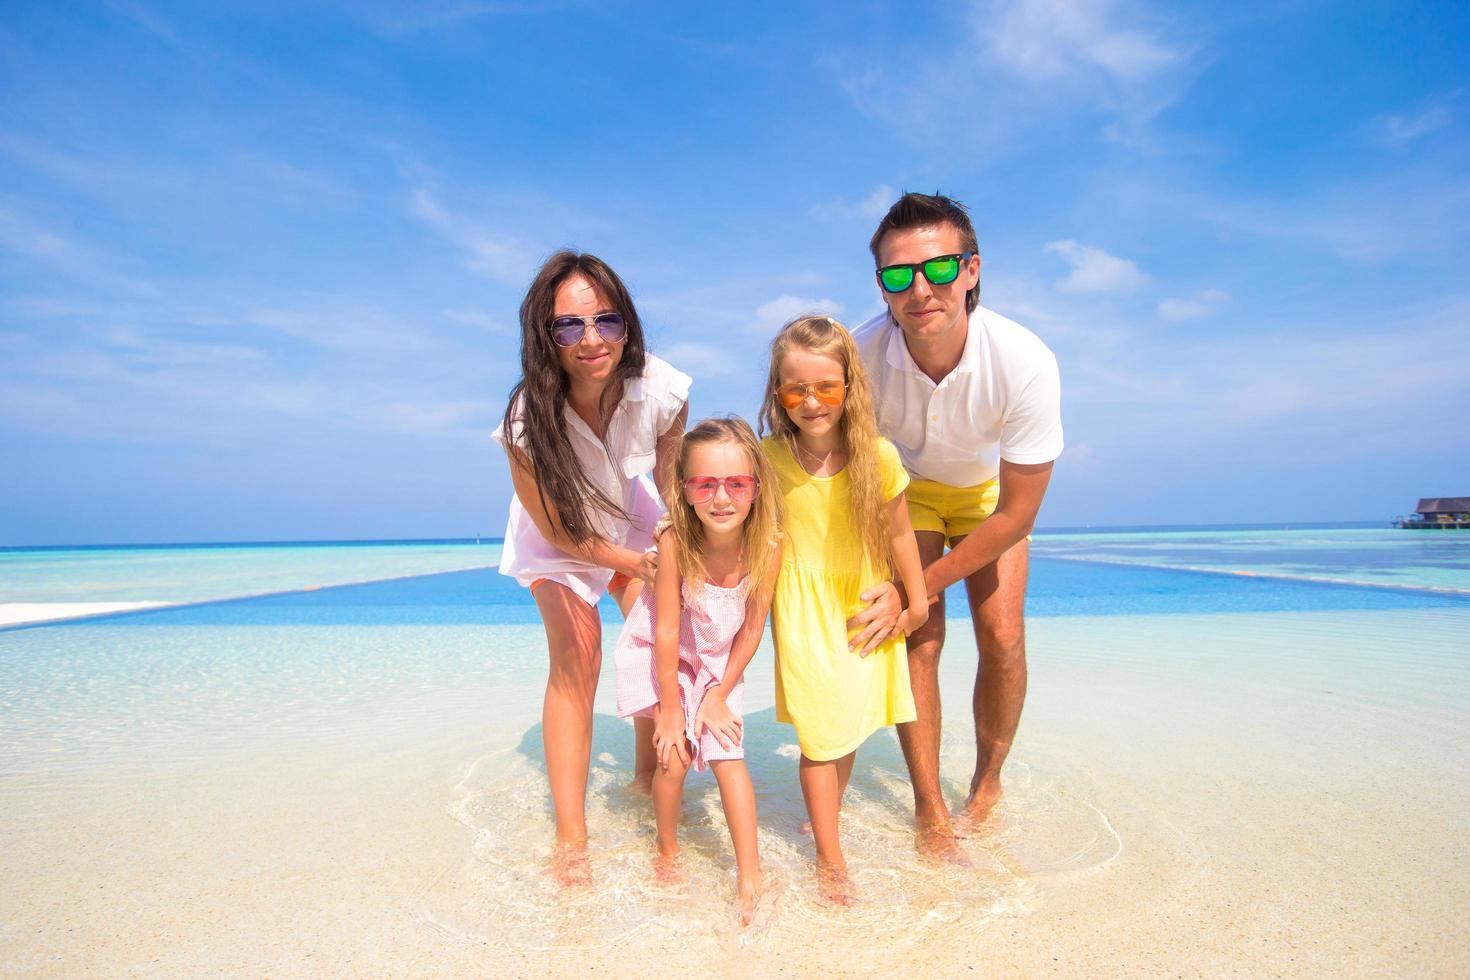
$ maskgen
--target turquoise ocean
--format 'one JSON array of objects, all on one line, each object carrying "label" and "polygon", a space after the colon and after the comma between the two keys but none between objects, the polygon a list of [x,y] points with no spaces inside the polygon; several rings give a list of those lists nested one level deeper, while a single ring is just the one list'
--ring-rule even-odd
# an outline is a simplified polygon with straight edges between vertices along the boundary
[{"label": "turquoise ocean", "polygon": [[[774,721],[769,642],[748,669],[747,755],[760,797],[763,854],[772,884],[755,929],[739,931],[728,914],[732,861],[712,781],[692,774],[686,798],[686,883],[671,894],[648,873],[652,828],[645,803],[625,789],[632,729],[612,715],[610,668],[600,691],[589,800],[595,888],[567,896],[540,872],[551,837],[538,725],[546,653],[529,594],[496,571],[498,541],[416,541],[0,549],[0,604],[162,602],[165,608],[0,629],[0,850],[7,898],[0,952],[18,973],[189,973],[201,963],[256,972],[325,973],[433,970],[558,969],[679,938],[676,955],[695,968],[740,955],[755,969],[881,939],[874,968],[899,965],[926,941],[951,947],[981,933],[1006,943],[1060,935],[1102,903],[1119,929],[1162,909],[1215,910],[1220,926],[1256,937],[1248,950],[1161,932],[1170,964],[1245,972],[1348,963],[1354,970],[1464,967],[1463,906],[1469,856],[1451,828],[1466,826],[1470,748],[1470,534],[1346,526],[1050,531],[1033,537],[1028,601],[1031,692],[993,829],[966,844],[970,867],[931,866],[912,853],[904,766],[892,733],[880,732],[861,750],[843,826],[863,902],[846,912],[825,907],[813,890],[790,730]],[[968,704],[976,657],[959,588],[949,594],[944,775],[951,798],[961,798],[973,760]],[[1317,936],[1319,960],[1281,960],[1285,936]],[[1322,931],[1333,892],[1338,925],[1362,922],[1358,945]],[[1122,968],[1133,962],[1091,949],[1074,967]],[[1264,879],[1250,871],[1275,846],[1292,855]],[[1355,890],[1337,879],[1367,868],[1374,884]],[[605,649],[621,617],[604,601]],[[1432,866],[1450,892],[1423,885]]]}]

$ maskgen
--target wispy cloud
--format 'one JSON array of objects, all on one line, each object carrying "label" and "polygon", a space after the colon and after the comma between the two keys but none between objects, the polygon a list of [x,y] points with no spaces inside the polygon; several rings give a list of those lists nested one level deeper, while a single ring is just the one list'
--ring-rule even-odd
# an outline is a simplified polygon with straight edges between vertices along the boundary
[{"label": "wispy cloud", "polygon": [[866,196],[856,200],[835,199],[813,205],[810,209],[811,216],[820,219],[845,219],[862,218],[876,221],[881,218],[898,198],[899,192],[893,187],[887,184],[880,184],[871,190]]},{"label": "wispy cloud", "polygon": [[1446,105],[1437,101],[1412,114],[1383,116],[1373,121],[1369,126],[1369,135],[1376,143],[1393,150],[1400,150],[1424,136],[1446,128],[1452,123],[1453,117]]},{"label": "wispy cloud", "polygon": [[784,294],[757,307],[755,311],[752,327],[756,332],[767,335],[771,335],[788,321],[801,314],[816,313],[840,316],[844,306],[838,301],[828,298],[810,298]]},{"label": "wispy cloud", "polygon": [[412,190],[410,201],[411,213],[462,250],[464,267],[473,273],[508,284],[522,285],[529,280],[542,249],[512,235],[490,230],[446,209],[429,189],[421,187]]},{"label": "wispy cloud", "polygon": [[683,341],[661,346],[658,351],[658,355],[683,371],[697,378],[708,376],[726,376],[748,371],[747,364],[732,357],[731,347],[695,342]]},{"label": "wispy cloud", "polygon": [[1125,293],[1137,290],[1148,282],[1148,277],[1130,260],[1111,255],[1101,248],[1081,244],[1071,239],[1046,243],[1044,251],[1058,255],[1073,268],[1070,273],[1056,282],[1056,288],[1065,292],[1098,292]]},{"label": "wispy cloud", "polygon": [[1197,320],[1212,316],[1230,298],[1224,290],[1209,288],[1201,291],[1188,298],[1166,298],[1159,303],[1156,308],[1158,315],[1167,320],[1176,321]]},{"label": "wispy cloud", "polygon": [[984,40],[988,54],[1020,76],[1036,82],[1075,78],[1099,74],[1119,85],[1138,85],[1181,63],[1185,52],[1140,26],[1123,23],[1123,14],[1112,0],[1019,0],[1008,3],[980,4],[975,11],[976,30]]}]

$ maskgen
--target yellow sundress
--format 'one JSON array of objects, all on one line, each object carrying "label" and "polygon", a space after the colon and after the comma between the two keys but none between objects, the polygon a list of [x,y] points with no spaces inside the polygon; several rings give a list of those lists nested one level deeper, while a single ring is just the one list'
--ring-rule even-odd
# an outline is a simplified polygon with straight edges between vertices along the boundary
[{"label": "yellow sundress", "polygon": [[[859,534],[851,519],[847,470],[830,477],[812,477],[799,464],[782,440],[769,436],[762,445],[777,474],[784,512],[785,545],[772,608],[772,629],[775,647],[777,720],[794,725],[802,754],[814,761],[831,761],[852,752],[879,727],[916,720],[908,670],[906,644],[902,637],[885,642],[866,657],[848,648],[847,620],[864,607],[859,595],[867,588],[890,577],[887,571],[878,571],[862,552]],[[906,488],[909,480],[894,446],[880,437],[878,458],[884,498],[890,500]]]}]

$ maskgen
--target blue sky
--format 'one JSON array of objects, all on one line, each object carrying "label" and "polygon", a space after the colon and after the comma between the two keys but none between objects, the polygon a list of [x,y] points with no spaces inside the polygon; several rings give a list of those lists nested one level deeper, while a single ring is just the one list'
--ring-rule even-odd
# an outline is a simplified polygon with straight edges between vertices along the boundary
[{"label": "blue sky", "polygon": [[855,324],[880,308],[865,242],[898,190],[945,191],[971,206],[982,246],[984,303],[1036,330],[1060,357],[1068,444],[1042,515],[1042,525],[1387,519],[1425,495],[1470,493],[1470,8],[1463,4],[1147,4],[1098,0],[896,4],[673,5],[443,2],[184,4],[123,0],[95,5],[6,3],[0,27],[0,544],[498,535],[510,492],[504,462],[489,437],[517,371],[516,308],[534,267],[555,247],[575,246],[606,257],[632,286],[655,351],[696,377],[691,413],[754,412],[769,334],[794,311],[824,308]]}]

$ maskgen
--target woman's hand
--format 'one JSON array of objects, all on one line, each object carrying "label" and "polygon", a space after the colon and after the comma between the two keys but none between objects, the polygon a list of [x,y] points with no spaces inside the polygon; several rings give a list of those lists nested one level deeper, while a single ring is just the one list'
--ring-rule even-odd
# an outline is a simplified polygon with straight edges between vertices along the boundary
[{"label": "woman's hand", "polygon": [[743,733],[743,722],[728,707],[725,695],[715,686],[707,691],[696,714],[694,730],[697,735],[706,731],[710,732],[724,749],[728,750],[741,744]]},{"label": "woman's hand", "polygon": [[660,767],[666,771],[675,752],[685,767],[689,766],[690,758],[689,751],[686,745],[685,720],[683,706],[678,704],[661,708],[656,712],[653,744]]},{"label": "woman's hand", "polygon": [[653,584],[658,565],[658,553],[655,547],[641,553],[629,551],[627,564],[620,570],[631,579],[639,579],[651,586]]}]

